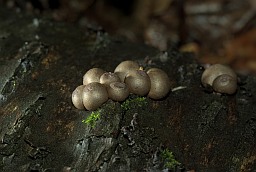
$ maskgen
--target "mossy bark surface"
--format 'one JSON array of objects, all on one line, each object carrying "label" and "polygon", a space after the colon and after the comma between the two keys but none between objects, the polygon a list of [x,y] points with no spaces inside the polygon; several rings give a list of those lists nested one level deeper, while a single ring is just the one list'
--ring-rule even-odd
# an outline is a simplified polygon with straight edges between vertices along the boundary
[{"label": "mossy bark surface", "polygon": [[[83,29],[63,23],[56,23],[49,20],[7,11],[0,8],[0,142],[0,171],[99,171],[160,171],[167,168],[161,154],[162,150],[169,149],[181,165],[176,166],[176,170],[217,171],[253,171],[256,167],[256,146],[255,142],[256,130],[256,87],[256,78],[252,76],[240,76],[240,81],[237,93],[231,96],[214,94],[205,91],[200,82],[200,78],[203,71],[202,67],[196,62],[191,54],[182,54],[172,47],[165,54],[154,49],[140,44],[134,44],[120,38],[114,38],[99,30]],[[71,93],[77,86],[82,84],[82,77],[87,70],[93,67],[98,67],[111,72],[122,60],[137,60],[144,68],[157,67],[167,72],[172,82],[172,88],[178,88],[163,99],[156,101],[148,98],[141,100],[137,95],[131,95],[128,100],[122,103],[114,102],[110,100],[100,108],[101,114],[94,127],[81,122],[90,115],[90,111],[75,109],[71,101]]]}]

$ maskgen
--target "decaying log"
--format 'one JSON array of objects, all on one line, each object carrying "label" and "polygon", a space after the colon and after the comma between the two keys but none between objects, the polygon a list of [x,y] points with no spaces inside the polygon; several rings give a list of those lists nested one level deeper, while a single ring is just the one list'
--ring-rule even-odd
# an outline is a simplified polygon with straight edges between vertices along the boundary
[{"label": "decaying log", "polygon": [[[9,12],[0,8],[0,133],[1,142],[0,147],[0,171],[99,171],[103,172],[118,171],[161,171],[166,169],[166,160],[161,155],[162,150],[167,149],[173,152],[177,161],[182,164],[176,166],[176,171],[188,170],[203,171],[251,171],[256,168],[256,146],[255,142],[256,130],[256,110],[255,106],[256,80],[255,76],[241,76],[238,90],[235,95],[220,95],[208,92],[201,86],[200,79],[203,69],[194,59],[191,54],[182,54],[175,49],[170,47],[168,51],[163,53],[144,45],[130,43],[120,38],[111,37],[102,31],[90,29],[84,30],[66,23],[59,23],[14,12]],[[125,59],[136,60],[145,68],[158,67],[167,72],[172,82],[172,88],[176,88],[165,98],[161,100],[141,99],[132,94],[128,100],[122,103],[114,102],[110,100],[100,108],[101,117],[93,127],[82,122],[92,113],[88,111],[75,109],[71,101],[71,93],[77,86],[82,84],[82,76],[89,69],[93,67],[100,67],[107,71],[113,71],[116,65]]]}]

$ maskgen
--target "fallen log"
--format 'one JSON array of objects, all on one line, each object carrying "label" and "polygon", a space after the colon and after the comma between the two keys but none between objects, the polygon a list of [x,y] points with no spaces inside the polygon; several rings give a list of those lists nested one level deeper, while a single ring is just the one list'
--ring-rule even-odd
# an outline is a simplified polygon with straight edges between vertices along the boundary
[{"label": "fallen log", "polygon": [[[256,168],[256,157],[255,132],[256,125],[255,90],[256,78],[252,76],[240,76],[240,81],[237,93],[233,95],[221,95],[205,91],[200,82],[203,67],[197,63],[192,54],[182,54],[172,47],[166,52],[162,52],[142,44],[135,44],[121,38],[112,37],[103,31],[95,29],[84,29],[64,23],[59,23],[45,19],[10,11],[0,8],[0,130],[1,143],[0,147],[1,171],[125,171],[160,171],[168,169],[175,171],[250,171]],[[130,95],[126,101],[119,103],[110,100],[93,113],[99,113],[100,117],[93,126],[85,122],[92,113],[91,111],[79,110],[72,105],[71,98],[72,91],[78,86],[82,84],[82,77],[87,70],[93,67],[98,67],[108,71],[113,71],[116,65],[126,59],[138,61],[144,68],[159,67],[168,73],[173,89],[166,98],[156,101],[149,98]]]}]

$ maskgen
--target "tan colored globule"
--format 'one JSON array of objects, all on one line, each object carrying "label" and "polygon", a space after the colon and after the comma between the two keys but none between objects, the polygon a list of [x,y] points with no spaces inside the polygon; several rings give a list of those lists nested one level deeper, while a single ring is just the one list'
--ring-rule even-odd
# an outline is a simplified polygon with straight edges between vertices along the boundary
[{"label": "tan colored globule", "polygon": [[229,75],[225,74],[218,76],[213,82],[212,89],[213,87],[214,91],[219,92],[217,93],[233,94],[236,92],[237,88],[237,79]]},{"label": "tan colored globule", "polygon": [[107,73],[102,74],[100,78],[100,83],[106,85],[104,86],[108,86],[111,84],[109,83],[116,82],[120,82],[120,79],[118,75],[114,73],[110,72],[105,72]]},{"label": "tan colored globule", "polygon": [[86,85],[93,82],[100,82],[100,77],[106,72],[102,69],[98,68],[93,68],[89,70],[84,74],[83,79],[83,85]]},{"label": "tan colored globule", "polygon": [[163,98],[169,93],[171,85],[170,80],[167,74],[162,70],[158,68],[152,68],[148,70],[147,73],[150,79],[151,85],[150,92],[149,90],[148,97],[149,97],[153,99],[159,99]]},{"label": "tan colored globule", "polygon": [[204,87],[212,86],[213,82],[215,79],[216,78],[221,75],[224,74],[230,75],[232,77],[237,78],[236,73],[229,67],[225,65],[219,64],[214,64],[210,66],[211,67],[206,68],[201,77],[201,82]]},{"label": "tan colored globule", "polygon": [[82,94],[83,103],[84,107],[88,110],[95,110],[108,100],[108,94],[105,86],[97,82],[93,82],[88,84],[84,87]]},{"label": "tan colored globule", "polygon": [[134,70],[138,70],[140,67],[138,63],[134,61],[128,60],[122,62],[115,68],[114,73],[116,73],[118,75],[122,83],[123,82],[124,82],[126,75],[130,72],[128,71]]},{"label": "tan colored globule", "polygon": [[81,85],[79,86],[73,91],[72,96],[72,102],[74,106],[78,109],[83,109],[85,108],[83,104],[82,95],[83,87],[84,89],[85,85]]},{"label": "tan colored globule", "polygon": [[129,90],[125,83],[121,82],[114,82],[110,83],[109,87],[107,87],[108,95],[111,100],[118,101],[124,101],[129,95]]},{"label": "tan colored globule", "polygon": [[125,80],[125,82],[128,88],[131,93],[136,94],[140,96],[143,96],[147,95],[149,91],[151,86],[150,81],[150,79],[146,72],[142,70],[132,70],[126,75]]}]

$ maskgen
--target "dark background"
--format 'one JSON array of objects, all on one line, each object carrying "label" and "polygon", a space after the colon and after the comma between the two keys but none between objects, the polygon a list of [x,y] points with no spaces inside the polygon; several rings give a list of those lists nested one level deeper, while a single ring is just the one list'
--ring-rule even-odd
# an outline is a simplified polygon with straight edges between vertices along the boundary
[{"label": "dark background", "polygon": [[77,22],[81,27],[88,27],[88,25],[93,28],[101,27],[110,34],[123,36],[134,42],[142,42],[157,48],[162,51],[166,50],[171,44],[175,44],[183,51],[189,51],[194,53],[201,63],[225,63],[242,72],[256,72],[256,66],[255,53],[256,47],[255,43],[256,37],[256,17],[255,13],[256,9],[256,4],[254,0],[246,0],[242,1],[232,0],[161,0],[157,1],[151,0],[74,0],[66,0],[0,0],[0,5],[12,10],[19,10],[25,13],[32,13],[45,16],[57,21]]}]

